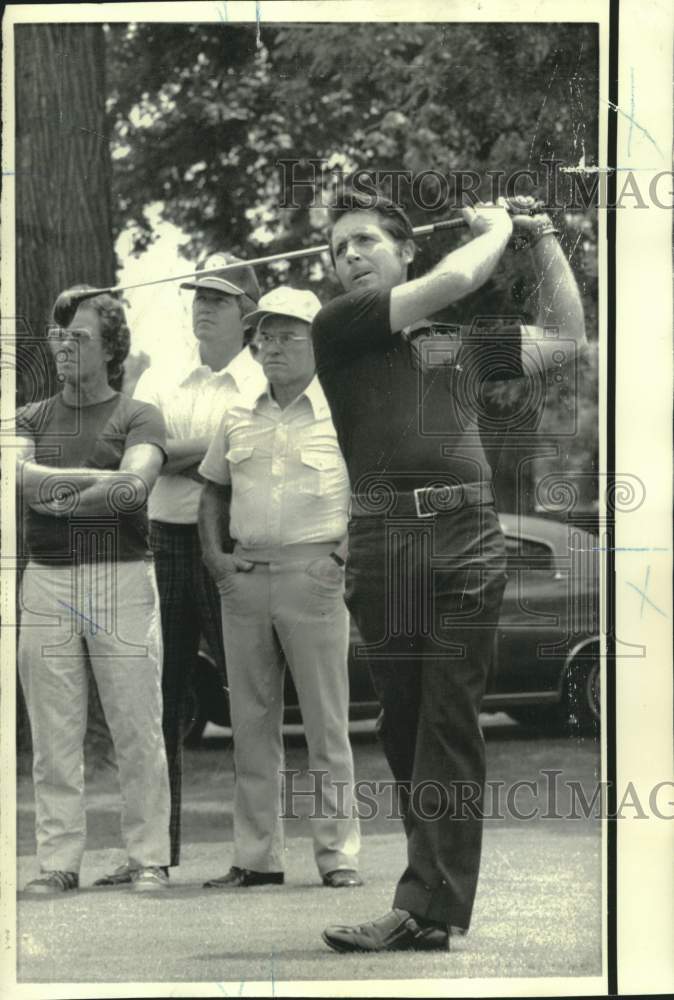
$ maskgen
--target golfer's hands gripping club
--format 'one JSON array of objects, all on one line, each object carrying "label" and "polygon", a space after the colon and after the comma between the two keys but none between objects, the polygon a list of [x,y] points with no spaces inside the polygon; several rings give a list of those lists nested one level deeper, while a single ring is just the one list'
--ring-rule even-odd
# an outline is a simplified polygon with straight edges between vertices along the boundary
[{"label": "golfer's hands gripping club", "polygon": [[495,205],[493,204],[477,203],[473,205],[466,205],[462,210],[462,215],[474,238],[488,235],[492,237],[494,241],[505,248],[512,234],[513,228],[513,221],[506,205],[505,199],[500,198]]},{"label": "golfer's hands gripping club", "polygon": [[543,226],[552,226],[553,224],[549,215],[544,210],[536,211],[536,207],[541,205],[533,197],[519,196],[508,200],[511,207],[512,219],[516,235],[539,229]]}]

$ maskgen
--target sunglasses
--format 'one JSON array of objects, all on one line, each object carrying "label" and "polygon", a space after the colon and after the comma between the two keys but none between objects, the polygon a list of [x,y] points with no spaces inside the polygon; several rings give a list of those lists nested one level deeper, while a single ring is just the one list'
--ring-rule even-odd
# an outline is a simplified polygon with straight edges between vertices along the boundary
[{"label": "sunglasses", "polygon": [[66,329],[62,327],[53,326],[48,329],[47,334],[48,340],[61,343],[70,340],[76,343],[89,343],[93,339],[91,332],[83,329]]}]

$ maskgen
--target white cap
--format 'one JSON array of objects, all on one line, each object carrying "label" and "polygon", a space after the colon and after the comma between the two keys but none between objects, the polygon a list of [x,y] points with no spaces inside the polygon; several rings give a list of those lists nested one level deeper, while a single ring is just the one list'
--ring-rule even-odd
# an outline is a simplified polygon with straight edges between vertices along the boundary
[{"label": "white cap", "polygon": [[246,325],[256,327],[263,318],[268,315],[277,315],[286,316],[298,319],[310,324],[321,309],[321,304],[317,296],[311,291],[295,289],[286,285],[282,285],[265,294],[260,298],[257,309],[246,316]]},{"label": "white cap", "polygon": [[237,296],[246,295],[256,303],[260,296],[260,288],[253,268],[244,261],[229,253],[217,253],[210,256],[199,266],[198,270],[213,270],[217,268],[223,268],[221,273],[216,272],[205,277],[199,277],[198,273],[191,279],[181,284],[180,288],[196,290],[204,288],[219,291],[223,293]]}]

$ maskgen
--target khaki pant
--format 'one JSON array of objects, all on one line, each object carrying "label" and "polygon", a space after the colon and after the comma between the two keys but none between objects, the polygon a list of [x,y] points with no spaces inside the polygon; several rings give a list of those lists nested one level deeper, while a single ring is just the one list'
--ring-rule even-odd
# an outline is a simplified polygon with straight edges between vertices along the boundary
[{"label": "khaki pant", "polygon": [[22,581],[19,669],[32,729],[37,851],[41,870],[79,871],[86,838],[83,743],[86,729],[87,697],[86,657],[88,653],[115,750],[122,795],[122,833],[130,862],[140,866],[169,864],[169,787],[162,731],[161,665],[161,636],[157,590],[152,563],[140,561],[77,567],[51,567],[29,562]]},{"label": "khaki pant", "polygon": [[360,843],[359,823],[353,808],[353,762],[348,733],[348,615],[343,600],[343,573],[329,557],[330,545],[303,545],[264,553],[241,549],[236,552],[256,563],[252,571],[235,573],[218,582],[222,602],[223,628],[231,705],[236,775],[234,806],[235,865],[260,872],[283,871],[283,834],[281,814],[281,771],[283,767],[283,658],[285,654],[298,694],[308,748],[310,769],[326,774],[315,779],[322,796],[316,801],[312,826],[316,862],[321,875],[339,868],[357,869]]}]

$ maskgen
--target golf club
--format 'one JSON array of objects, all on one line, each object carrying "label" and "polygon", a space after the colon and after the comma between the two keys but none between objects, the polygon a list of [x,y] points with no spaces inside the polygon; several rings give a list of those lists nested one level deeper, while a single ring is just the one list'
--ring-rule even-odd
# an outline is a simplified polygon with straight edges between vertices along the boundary
[{"label": "golf club", "polygon": [[[208,269],[194,270],[183,274],[166,276],[136,283],[97,288],[87,288],[75,287],[62,291],[57,298],[53,310],[54,321],[60,326],[65,327],[70,324],[80,304],[84,301],[102,294],[116,294],[120,292],[158,284],[178,281],[196,277],[202,278],[244,265],[255,266],[286,260],[294,260],[329,252],[330,248],[328,244],[315,246],[292,251],[287,251],[252,259],[240,260],[230,264]],[[421,237],[443,231],[466,228],[467,224],[461,216],[450,220],[443,220],[425,225],[414,227],[412,232],[415,237]],[[523,211],[506,199],[506,208],[512,214],[523,214],[532,215],[548,210],[540,201]]]}]

